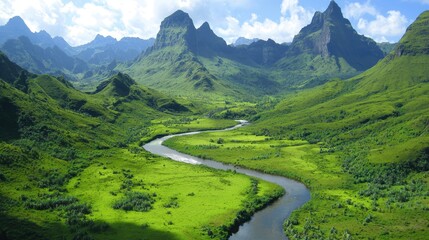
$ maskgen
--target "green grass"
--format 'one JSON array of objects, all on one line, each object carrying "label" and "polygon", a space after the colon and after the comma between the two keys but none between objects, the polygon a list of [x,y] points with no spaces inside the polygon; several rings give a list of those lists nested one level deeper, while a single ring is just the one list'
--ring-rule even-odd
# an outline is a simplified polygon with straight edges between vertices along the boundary
[{"label": "green grass", "polygon": [[[0,120],[4,129],[8,129],[6,134],[2,131],[0,147],[0,229],[9,239],[84,239],[91,237],[98,239],[208,239],[213,238],[224,239],[240,217],[239,212],[253,213],[256,209],[247,207],[253,203],[264,204],[283,193],[279,187],[262,181],[257,181],[259,192],[253,192],[255,180],[232,172],[215,171],[205,167],[189,165],[155,157],[143,151],[140,144],[159,135],[181,132],[229,127],[238,124],[231,120],[215,120],[192,115],[191,111],[182,111],[171,114],[180,104],[174,100],[147,88],[137,86],[127,76],[118,74],[107,82],[105,88],[94,94],[86,94],[78,91],[60,79],[44,75],[25,80],[27,91],[21,91],[0,80],[0,107],[5,114]],[[138,212],[114,208],[118,205],[129,205]]]},{"label": "green grass", "polygon": [[[100,159],[84,170],[80,176],[71,180],[67,187],[69,194],[76,196],[83,202],[91,203],[93,212],[90,218],[99,221],[105,222],[112,228],[104,233],[96,235],[101,239],[116,239],[120,238],[135,239],[141,236],[151,239],[157,239],[167,233],[174,239],[209,239],[202,227],[216,228],[230,222],[242,207],[242,202],[248,198],[246,192],[250,187],[250,181],[248,177],[230,172],[215,171],[205,167],[188,165],[152,157],[146,154],[132,154],[125,150],[118,150],[111,156]],[[113,204],[129,190],[151,194],[155,200],[152,209],[146,212],[127,211],[114,209]],[[279,188],[271,184],[262,181],[259,185],[261,195],[271,195]],[[128,189],[121,185],[127,180],[131,180],[132,184]],[[136,227],[128,229],[122,229],[122,224],[128,224]],[[129,170],[130,178],[124,177],[123,170]],[[172,207],[168,207],[172,199],[178,202]]]},{"label": "green grass", "polygon": [[[305,206],[294,212],[284,226],[286,234],[292,239],[314,238],[319,239],[427,239],[429,220],[428,206],[429,154],[429,112],[428,57],[423,39],[428,36],[421,33],[427,13],[423,13],[416,25],[411,26],[401,43],[413,51],[400,55],[391,54],[369,70],[349,80],[334,80],[315,88],[288,94],[274,109],[253,116],[254,123],[247,127],[231,132],[208,133],[168,140],[165,144],[186,153],[297,179],[306,184],[311,190],[312,198]],[[407,40],[417,36],[418,40],[415,45]]]},{"label": "green grass", "polygon": [[[310,144],[306,141],[299,140],[275,139],[265,136],[258,136],[251,134],[248,129],[242,129],[231,132],[206,133],[192,136],[168,139],[165,144],[182,152],[209,159],[215,160],[292,178],[302,181],[309,187],[312,195],[311,201],[294,213],[290,219],[285,224],[285,230],[288,236],[299,239],[309,235],[317,236],[326,240],[329,236],[334,237],[330,234],[332,227],[337,232],[336,236],[340,237],[349,232],[353,238],[400,239],[424,239],[427,233],[428,217],[427,207],[428,202],[427,198],[428,188],[424,183],[428,180],[428,173],[410,175],[407,179],[408,184],[399,184],[391,188],[384,196],[364,195],[363,190],[367,188],[366,184],[354,184],[353,176],[344,172],[342,166],[342,159],[340,155],[324,152],[323,144]],[[402,202],[396,198],[396,189],[402,192],[404,188],[408,189],[403,193],[410,196],[409,201]],[[415,180],[419,190],[411,192],[409,184]],[[223,139],[220,145],[216,142],[219,138]]]}]

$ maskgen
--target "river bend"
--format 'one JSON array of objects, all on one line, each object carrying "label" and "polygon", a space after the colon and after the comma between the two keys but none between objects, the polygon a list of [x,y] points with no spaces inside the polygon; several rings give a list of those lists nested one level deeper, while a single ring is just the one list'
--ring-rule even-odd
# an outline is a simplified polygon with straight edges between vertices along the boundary
[{"label": "river bend", "polygon": [[[210,160],[206,160],[179,152],[162,145],[163,142],[173,137],[198,134],[202,132],[188,132],[190,133],[175,134],[156,139],[144,145],[144,149],[154,154],[169,158],[173,160],[191,164],[202,164],[216,169],[225,170],[234,170],[239,173],[265,180],[279,185],[285,189],[286,193],[272,204],[257,212],[252,216],[251,220],[240,226],[238,232],[232,235],[229,240],[283,240],[288,239],[285,235],[283,229],[283,223],[290,215],[292,211],[300,207],[310,199],[310,192],[303,184],[294,180],[283,177],[268,174],[231,165]],[[222,130],[214,130],[217,131],[229,131],[246,125],[247,121],[238,121],[241,123],[233,127]],[[213,131],[203,131],[206,132],[215,132]]]}]

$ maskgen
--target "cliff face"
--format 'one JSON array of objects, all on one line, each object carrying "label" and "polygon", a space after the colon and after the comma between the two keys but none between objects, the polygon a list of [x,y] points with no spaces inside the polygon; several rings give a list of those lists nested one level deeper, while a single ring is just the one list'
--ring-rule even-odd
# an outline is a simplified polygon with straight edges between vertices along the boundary
[{"label": "cliff face", "polygon": [[189,50],[196,51],[196,32],[197,32],[192,20],[186,12],[179,10],[174,13],[162,21],[160,28],[160,30],[157,35],[156,40],[152,48],[150,48],[149,52],[161,49],[170,46],[180,46],[188,48]]},{"label": "cliff face", "polygon": [[304,53],[318,55],[325,57],[333,56],[345,59],[350,66],[359,71],[365,70],[377,63],[384,55],[375,42],[371,39],[358,34],[353,28],[349,20],[345,19],[342,14],[340,7],[332,0],[330,4],[325,12],[316,12],[310,24],[302,29],[298,35],[294,39],[288,54],[290,56],[296,56]]}]

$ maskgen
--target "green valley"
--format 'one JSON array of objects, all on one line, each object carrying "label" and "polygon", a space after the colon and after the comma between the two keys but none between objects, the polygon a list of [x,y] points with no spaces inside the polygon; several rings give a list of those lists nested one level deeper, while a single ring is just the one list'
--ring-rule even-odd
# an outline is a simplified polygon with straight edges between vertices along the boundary
[{"label": "green valley", "polygon": [[[227,133],[211,133],[173,139],[166,142],[170,146],[190,154],[289,177],[302,181],[311,189],[312,197],[311,201],[295,213],[284,225],[286,233],[291,239],[303,239],[309,236],[314,239],[425,239],[427,235],[428,216],[428,146],[429,142],[428,127],[429,88],[427,78],[429,73],[426,67],[429,59],[425,51],[427,44],[413,44],[421,41],[421,31],[427,31],[427,25],[421,24],[427,21],[429,14],[425,11],[409,29],[406,34],[392,53],[367,72],[345,81],[333,80],[322,86],[289,95],[272,110],[255,116],[253,124],[247,128]],[[223,139],[217,148],[201,150],[199,146],[219,143],[219,139]],[[404,53],[404,49],[413,49],[413,52]]]},{"label": "green valley", "polygon": [[[269,209],[286,196],[295,198],[293,186],[289,190],[251,174],[243,174],[242,168],[290,179],[307,191],[307,198],[274,224],[259,221],[258,227],[273,228],[289,239],[405,239],[428,239],[429,222],[429,11],[423,12],[407,29],[398,43],[379,43],[357,32],[344,14],[334,0],[324,12],[315,12],[311,21],[288,43],[279,44],[272,40],[247,39],[249,44],[231,45],[214,33],[227,31],[205,22],[197,28],[188,13],[178,9],[162,21],[156,39],[125,37],[118,42],[114,37],[98,35],[90,43],[72,47],[61,37],[52,38],[46,31],[32,32],[20,17],[13,17],[0,31],[0,240],[23,239],[233,239],[250,239],[254,236],[236,234],[243,222],[253,227],[249,221],[254,214],[273,214]],[[146,148],[147,143],[169,135],[199,131],[200,133],[169,138],[161,144],[175,150],[203,159],[229,164],[227,170],[217,170],[203,163],[193,164],[156,155]]]}]

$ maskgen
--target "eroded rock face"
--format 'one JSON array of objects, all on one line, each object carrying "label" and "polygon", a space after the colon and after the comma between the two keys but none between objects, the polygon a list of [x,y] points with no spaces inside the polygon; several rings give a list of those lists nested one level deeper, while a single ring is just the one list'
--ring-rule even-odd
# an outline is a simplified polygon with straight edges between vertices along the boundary
[{"label": "eroded rock face", "polygon": [[190,18],[188,14],[180,10],[179,10],[174,13],[162,21],[160,28],[160,30],[157,35],[156,40],[153,46],[150,51],[158,50],[168,46],[182,45],[187,47],[191,50],[196,50],[196,29],[191,18]]},{"label": "eroded rock face", "polygon": [[310,24],[302,29],[299,34],[295,37],[288,54],[290,56],[295,56],[303,53],[307,53],[316,55],[320,55],[324,57],[333,56],[344,58],[351,66],[357,70],[364,70],[372,66],[385,56],[373,40],[364,36],[358,34],[353,28],[349,20],[345,19],[342,14],[340,7],[332,0],[330,4],[325,12],[316,12]]}]

